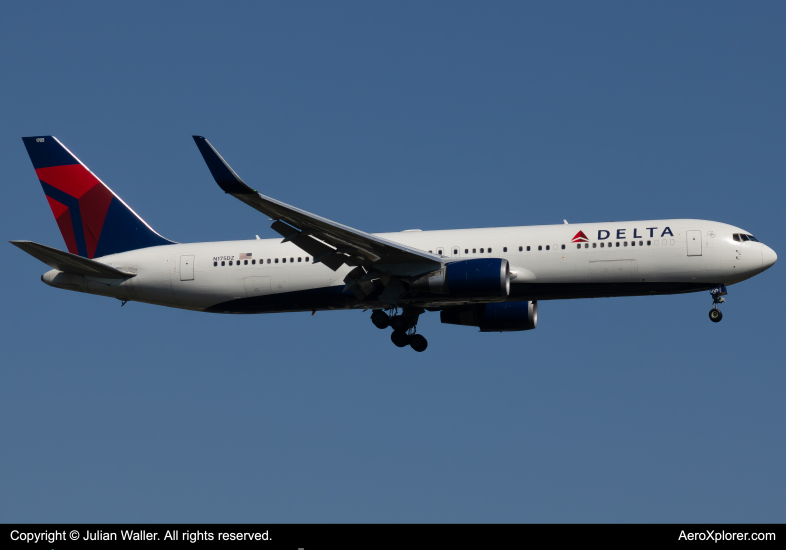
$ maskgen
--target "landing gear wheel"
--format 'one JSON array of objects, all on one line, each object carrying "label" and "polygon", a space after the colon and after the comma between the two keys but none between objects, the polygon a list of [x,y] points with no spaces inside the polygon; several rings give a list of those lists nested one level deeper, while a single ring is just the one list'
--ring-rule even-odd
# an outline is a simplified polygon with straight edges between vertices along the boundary
[{"label": "landing gear wheel", "polygon": [[386,329],[390,324],[390,318],[388,314],[383,311],[379,310],[375,310],[372,314],[371,319],[372,323],[379,329]]},{"label": "landing gear wheel", "polygon": [[716,323],[721,321],[722,317],[722,314],[720,310],[716,308],[712,308],[709,313],[709,317],[711,321]]},{"label": "landing gear wheel", "polygon": [[390,325],[394,331],[399,331],[406,332],[410,328],[410,324],[406,318],[400,315],[396,315],[390,319]]},{"label": "landing gear wheel", "polygon": [[391,335],[391,341],[398,347],[406,347],[409,343],[409,337],[405,331],[394,330]]},{"label": "landing gear wheel", "polygon": [[428,345],[426,338],[419,334],[413,334],[409,339],[409,344],[413,350],[417,352],[421,352],[425,351]]}]

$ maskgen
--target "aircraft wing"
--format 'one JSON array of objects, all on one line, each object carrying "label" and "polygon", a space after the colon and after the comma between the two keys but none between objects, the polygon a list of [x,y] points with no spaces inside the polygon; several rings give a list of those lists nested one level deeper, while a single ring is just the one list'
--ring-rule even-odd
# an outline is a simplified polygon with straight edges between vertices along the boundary
[{"label": "aircraft wing", "polygon": [[108,279],[127,279],[137,275],[134,273],[128,273],[102,263],[30,241],[8,241],[11,243],[52,268],[62,272]]},{"label": "aircraft wing", "polygon": [[210,171],[219,186],[226,192],[273,219],[272,228],[284,237],[284,242],[291,242],[313,256],[313,261],[323,263],[335,271],[344,264],[376,269],[394,275],[409,275],[431,271],[440,268],[443,262],[440,256],[387,240],[327,219],[261,194],[247,185],[224,160],[206,138],[199,136],[192,136]]}]

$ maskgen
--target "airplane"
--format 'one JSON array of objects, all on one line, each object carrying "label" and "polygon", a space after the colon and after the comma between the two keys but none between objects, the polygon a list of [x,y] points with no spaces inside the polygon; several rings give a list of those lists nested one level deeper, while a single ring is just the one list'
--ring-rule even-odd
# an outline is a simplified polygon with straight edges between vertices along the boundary
[{"label": "airplane", "polygon": [[713,300],[710,321],[719,322],[727,288],[766,270],[776,262],[777,254],[746,230],[720,222],[690,219],[673,219],[595,223],[426,231],[414,229],[391,233],[367,233],[305,211],[262,194],[245,183],[203,136],[192,136],[213,178],[223,191],[267,216],[281,238],[177,244],[156,232],[54,136],[35,136],[22,138],[69,252],[28,241],[9,242],[53,268],[40,277],[48,286],[120,299],[122,305],[134,301],[195,311],[226,314],[250,314],[358,309],[371,311],[371,322],[379,329],[391,328],[392,344],[423,352],[429,343],[416,329],[420,314],[439,311],[441,323],[477,327],[483,332],[527,331],[537,327],[539,300],[661,295],[709,291]]}]

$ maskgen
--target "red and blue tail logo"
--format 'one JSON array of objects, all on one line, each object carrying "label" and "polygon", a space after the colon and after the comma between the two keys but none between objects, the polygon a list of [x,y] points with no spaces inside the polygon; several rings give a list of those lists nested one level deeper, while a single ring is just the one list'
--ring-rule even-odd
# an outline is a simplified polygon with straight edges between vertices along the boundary
[{"label": "red and blue tail logo", "polygon": [[89,259],[126,251],[173,243],[157,233],[132,210],[52,135],[22,138],[69,252]]}]

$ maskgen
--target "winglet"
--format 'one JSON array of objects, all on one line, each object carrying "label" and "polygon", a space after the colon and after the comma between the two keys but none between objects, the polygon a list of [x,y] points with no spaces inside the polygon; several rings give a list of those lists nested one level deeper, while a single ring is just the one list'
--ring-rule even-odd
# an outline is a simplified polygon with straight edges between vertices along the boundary
[{"label": "winglet", "polygon": [[236,194],[257,193],[247,185],[226,162],[205,137],[193,135],[192,136],[210,171],[218,185],[227,193]]}]

